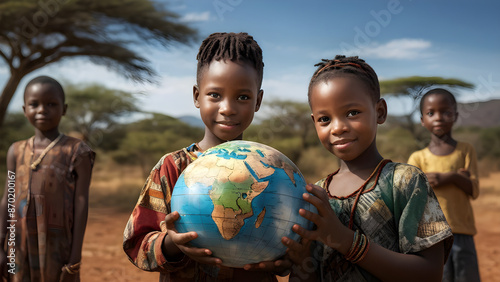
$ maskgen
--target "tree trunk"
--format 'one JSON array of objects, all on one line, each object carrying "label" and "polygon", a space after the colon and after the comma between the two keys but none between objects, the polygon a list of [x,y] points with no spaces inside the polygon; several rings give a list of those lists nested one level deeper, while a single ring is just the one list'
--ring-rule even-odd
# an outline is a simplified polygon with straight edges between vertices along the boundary
[{"label": "tree trunk", "polygon": [[2,93],[0,97],[0,127],[2,126],[6,115],[7,109],[14,94],[15,93],[18,86],[22,77],[21,75],[15,73],[11,73],[11,75],[4,88]]}]

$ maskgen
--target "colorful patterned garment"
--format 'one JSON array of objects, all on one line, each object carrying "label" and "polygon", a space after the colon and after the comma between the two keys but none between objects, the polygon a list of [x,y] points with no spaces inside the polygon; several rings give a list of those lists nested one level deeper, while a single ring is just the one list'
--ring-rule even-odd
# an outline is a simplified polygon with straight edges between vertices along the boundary
[{"label": "colorful patterned garment", "polygon": [[63,136],[57,144],[48,152],[35,170],[30,169],[30,165],[33,161],[33,138],[13,143],[16,160],[15,176],[16,194],[15,208],[16,224],[15,250],[16,262],[16,274],[9,277],[11,281],[59,281],[63,265],[67,264],[70,257],[73,236],[75,183],[78,176],[74,166],[84,158],[90,158],[92,166],[95,158],[95,153],[82,141],[73,137]]},{"label": "colorful patterned garment", "polygon": [[[403,253],[414,253],[424,250],[441,241],[445,241],[445,260],[448,256],[453,240],[452,234],[434,194],[427,181],[424,174],[417,168],[405,164],[389,162],[384,166],[376,183],[374,178],[368,183],[358,202],[355,212],[353,230],[358,229],[368,237],[370,241],[393,251]],[[342,254],[316,241],[313,250],[313,256],[320,261],[320,268],[317,273],[323,281],[379,281],[378,279],[360,267],[347,261]],[[330,204],[342,223],[348,227],[350,219],[351,209],[356,195],[342,199],[330,197]],[[327,190],[334,173],[316,183]]]},{"label": "colorful patterned garment", "polygon": [[123,248],[130,261],[139,268],[148,271],[160,271],[160,281],[277,281],[275,276],[269,273],[254,272],[250,273],[241,269],[223,267],[219,268],[211,266],[199,264],[185,255],[180,261],[170,262],[163,255],[161,247],[167,231],[164,221],[166,214],[170,213],[170,201],[173,188],[179,176],[186,167],[197,158],[200,152],[195,143],[189,147],[164,155],[152,170],[140,194],[139,199],[129,219],[124,232]]}]

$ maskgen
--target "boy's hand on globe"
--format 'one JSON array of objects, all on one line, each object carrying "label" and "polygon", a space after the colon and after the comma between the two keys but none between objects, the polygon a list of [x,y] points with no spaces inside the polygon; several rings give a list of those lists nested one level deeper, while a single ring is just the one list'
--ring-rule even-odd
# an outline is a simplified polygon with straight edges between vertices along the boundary
[{"label": "boy's hand on globe", "polygon": [[165,217],[165,222],[167,230],[167,235],[164,241],[164,249],[166,257],[178,257],[179,253],[178,250],[197,262],[204,264],[215,265],[219,265],[222,263],[221,259],[217,258],[211,256],[212,252],[208,249],[204,248],[197,248],[189,245],[189,242],[198,237],[198,233],[194,232],[178,233],[175,227],[174,222],[179,219],[179,214],[176,210]]}]

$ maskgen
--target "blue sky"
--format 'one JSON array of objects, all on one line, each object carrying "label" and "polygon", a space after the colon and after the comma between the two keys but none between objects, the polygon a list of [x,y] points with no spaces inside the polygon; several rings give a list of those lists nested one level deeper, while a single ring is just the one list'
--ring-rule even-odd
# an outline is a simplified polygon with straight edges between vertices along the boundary
[{"label": "blue sky", "polygon": [[[475,89],[458,93],[458,101],[480,101],[500,98],[500,1],[423,1],[399,0],[369,1],[344,0],[338,1],[316,1],[294,0],[285,1],[259,0],[230,0],[188,1],[173,0],[166,6],[181,15],[181,19],[200,31],[200,40],[191,46],[173,46],[167,49],[144,48],[145,56],[153,61],[153,66],[160,75],[158,85],[146,85],[136,84],[102,67],[93,65],[85,59],[75,59],[48,66],[29,75],[23,79],[8,110],[13,111],[20,109],[22,102],[22,89],[31,78],[43,74],[50,75],[64,82],[79,83],[99,83],[109,87],[140,93],[140,106],[145,110],[176,116],[199,114],[192,102],[192,87],[195,82],[196,64],[195,57],[202,39],[214,32],[247,32],[253,36],[262,48],[265,62],[263,87],[265,93],[264,103],[273,99],[282,99],[306,102],[306,97],[308,82],[315,69],[313,65],[323,58],[333,58],[336,54],[357,55],[367,61],[376,70],[380,80],[416,75],[423,76],[436,76],[461,79],[476,85]],[[410,109],[409,104],[400,99],[389,99],[389,114],[400,114]],[[4,65],[0,65],[0,87],[6,82],[8,70]]]}]

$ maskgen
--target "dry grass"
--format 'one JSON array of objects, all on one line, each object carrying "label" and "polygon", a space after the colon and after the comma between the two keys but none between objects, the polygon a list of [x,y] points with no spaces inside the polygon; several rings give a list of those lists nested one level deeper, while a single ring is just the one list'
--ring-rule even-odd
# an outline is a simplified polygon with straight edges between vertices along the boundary
[{"label": "dry grass", "polygon": [[90,188],[90,195],[89,204],[90,208],[109,207],[113,207],[120,211],[131,211],[136,203],[141,190],[146,180],[143,175],[142,171],[139,167],[131,166],[117,165],[110,162],[104,162],[96,165],[94,171]]}]

